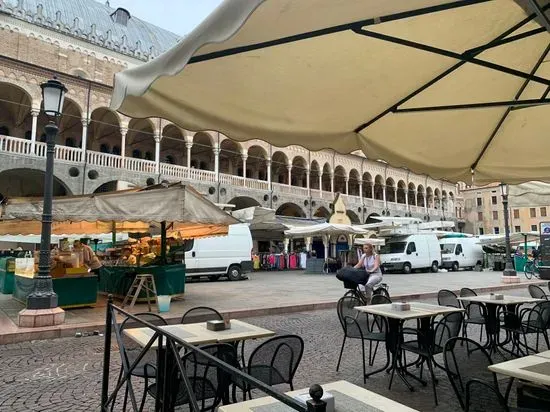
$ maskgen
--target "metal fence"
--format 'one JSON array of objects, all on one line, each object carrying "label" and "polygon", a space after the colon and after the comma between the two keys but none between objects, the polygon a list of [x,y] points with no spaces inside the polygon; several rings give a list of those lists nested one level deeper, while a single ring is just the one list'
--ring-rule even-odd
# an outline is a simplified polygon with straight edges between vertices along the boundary
[{"label": "metal fence", "polygon": [[[188,343],[169,332],[128,312],[113,304],[112,296],[109,296],[106,312],[106,325],[104,345],[104,358],[102,382],[101,410],[105,412],[113,410],[117,397],[121,390],[127,394],[133,412],[141,411],[143,405],[138,406],[134,389],[131,379],[132,373],[157,340],[157,357],[159,364],[156,368],[155,389],[155,411],[168,411],[173,409],[174,397],[173,389],[170,389],[171,379],[173,387],[174,371],[167,367],[160,367],[174,362],[177,369],[177,376],[182,380],[178,385],[183,384],[187,393],[190,410],[194,412],[201,411],[190,379],[181,355],[182,350],[186,353],[194,353],[214,365],[219,370],[224,372],[232,378],[245,383],[248,388],[257,389],[283,403],[297,411],[306,412],[326,412],[326,403],[321,400],[322,391],[319,385],[314,385],[309,389],[314,398],[305,404],[277,390],[252,376],[195,346]],[[125,354],[121,326],[117,319],[117,315],[134,320],[136,327],[146,327],[155,332],[134,361],[130,361]],[[115,337],[121,362],[121,370],[114,390],[109,394],[111,358],[112,335]]]}]

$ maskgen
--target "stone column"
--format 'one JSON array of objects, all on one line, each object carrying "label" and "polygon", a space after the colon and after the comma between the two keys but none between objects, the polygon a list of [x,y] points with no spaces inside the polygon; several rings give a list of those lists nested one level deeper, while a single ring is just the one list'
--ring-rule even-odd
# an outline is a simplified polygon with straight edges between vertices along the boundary
[{"label": "stone column", "polygon": [[349,195],[349,179],[347,176],[345,179],[345,194],[348,195]]},{"label": "stone column", "polygon": [[397,188],[394,188],[394,203],[397,203]]},{"label": "stone column", "polygon": [[126,155],[126,137],[128,129],[124,127],[122,127],[120,128],[121,140],[121,155],[122,159],[124,159]]},{"label": "stone column", "polygon": [[383,198],[384,208],[387,208],[386,191],[386,186],[384,185],[382,185]]},{"label": "stone column", "polygon": [[308,193],[308,197],[311,197],[310,179],[310,178],[310,167],[306,168],[306,185]]},{"label": "stone column", "polygon": [[327,235],[323,235],[322,239],[324,247],[325,260],[326,262],[329,256],[329,236]]},{"label": "stone column", "polygon": [[331,192],[334,196],[334,173],[332,172],[330,173],[331,185]]},{"label": "stone column", "polygon": [[37,131],[37,121],[40,111],[37,109],[32,109],[31,112],[32,119],[31,140],[31,154],[35,154],[36,137]]},{"label": "stone column", "polygon": [[81,118],[82,127],[81,148],[81,153],[82,151],[81,157],[81,161],[85,161],[86,152],[87,146],[87,130],[89,122],[89,120],[85,118]]},{"label": "stone column", "polygon": [[374,182],[372,182],[371,187],[371,197],[374,201],[375,197],[375,186]]},{"label": "stone column", "polygon": [[185,144],[186,148],[187,164],[186,163],[187,168],[191,168],[191,150],[193,146],[193,142],[186,142]]},{"label": "stone column", "polygon": [[330,241],[331,245],[331,257],[332,257],[336,259],[336,249],[337,239],[333,238],[332,237]]},{"label": "stone column", "polygon": [[247,163],[248,154],[244,153],[242,154],[241,155],[243,166],[243,172],[242,176],[246,179],[247,177],[247,173],[246,169]]},{"label": "stone column", "polygon": [[359,180],[359,192],[360,202],[362,206],[363,204],[363,181],[361,180]]},{"label": "stone column", "polygon": [[424,204],[424,208],[427,214],[428,209],[427,192],[424,192],[423,199]]},{"label": "stone column", "polygon": [[154,135],[155,145],[155,173],[160,173],[160,144],[162,137],[159,133]]},{"label": "stone column", "polygon": [[292,165],[290,162],[287,166],[288,174],[288,186],[291,186],[291,179]]},{"label": "stone column", "polygon": [[319,171],[319,176],[318,174],[319,182],[319,197],[321,198],[323,197],[322,192],[323,192],[322,181],[322,171]]},{"label": "stone column", "polygon": [[306,237],[305,239],[306,251],[311,251],[312,245],[312,237]]},{"label": "stone column", "polygon": [[[215,177],[217,183],[219,180],[219,155],[221,150],[216,144],[213,148],[214,155],[214,159]],[[190,161],[188,161],[189,163],[190,165]]]},{"label": "stone column", "polygon": [[406,209],[409,210],[409,198],[408,200],[409,193],[408,188],[404,190],[405,196],[405,201]]},{"label": "stone column", "polygon": [[284,238],[283,245],[284,243],[284,252],[287,253],[289,252],[289,245],[290,241],[289,238]]},{"label": "stone column", "polygon": [[272,162],[270,158],[267,158],[266,161],[267,170],[267,174],[268,190],[272,190]]}]

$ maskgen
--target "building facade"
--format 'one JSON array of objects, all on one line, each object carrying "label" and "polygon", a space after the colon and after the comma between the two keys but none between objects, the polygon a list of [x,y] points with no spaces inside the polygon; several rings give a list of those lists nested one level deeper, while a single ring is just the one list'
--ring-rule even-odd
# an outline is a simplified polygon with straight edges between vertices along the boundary
[{"label": "building facade", "polygon": [[[504,234],[505,227],[504,222],[504,211],[502,201],[501,190],[498,184],[493,184],[488,186],[480,187],[468,188],[461,190],[464,202],[465,232],[478,235],[489,234]],[[510,201],[509,210],[509,217],[510,233],[520,232],[539,231],[539,222],[546,222],[550,221],[550,206],[524,207],[515,207]]]},{"label": "building facade", "polygon": [[184,130],[162,119],[131,119],[109,109],[114,73],[149,61],[178,42],[178,36],[136,18],[124,9],[112,9],[109,5],[91,0],[0,0],[0,196],[41,195],[45,159],[44,126],[48,119],[40,112],[41,96],[40,84],[54,75],[68,87],[56,146],[55,195],[83,194],[115,189],[124,185],[145,185],[165,181],[183,181],[193,185],[215,203],[232,203],[238,208],[258,205],[273,208],[281,215],[303,217],[329,217],[335,192],[343,193],[352,223],[364,222],[372,215],[420,217],[424,220],[456,219],[462,208],[456,185],[412,173],[367,158],[361,154],[344,155],[329,151],[311,152],[299,146],[275,147],[260,140],[238,143],[219,133],[210,131],[193,132]]}]

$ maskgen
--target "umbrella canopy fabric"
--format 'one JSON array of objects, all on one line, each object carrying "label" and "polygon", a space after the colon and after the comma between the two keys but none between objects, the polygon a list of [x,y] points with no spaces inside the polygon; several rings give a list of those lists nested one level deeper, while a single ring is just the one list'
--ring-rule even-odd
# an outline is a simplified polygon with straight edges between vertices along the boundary
[{"label": "umbrella canopy fabric", "polygon": [[[186,238],[207,236],[227,233],[227,225],[240,222],[220,209],[189,186],[175,184],[168,187],[160,187],[77,196],[71,196],[54,198],[52,207],[53,221],[52,234],[73,233],[106,233],[114,222],[119,230],[142,232],[149,230],[149,225],[163,222],[174,223],[169,229],[169,233],[178,233],[180,237]],[[40,233],[36,230],[42,217],[43,203],[41,198],[10,198],[2,204],[0,212],[0,234],[25,234]]]},{"label": "umbrella canopy fabric", "polygon": [[285,235],[291,237],[295,237],[299,236],[303,237],[328,235],[326,236],[335,235],[337,236],[342,235],[368,235],[369,231],[353,225],[322,223],[321,224],[304,227],[295,227],[285,231]]},{"label": "umbrella canopy fabric", "polygon": [[[510,234],[510,243],[522,243],[526,241],[526,239],[533,240],[537,240],[541,237],[539,232],[518,232]],[[505,245],[505,235],[486,235],[479,237],[479,244],[484,245]]]},{"label": "umbrella canopy fabric", "polygon": [[437,178],[481,184],[497,181],[516,183],[533,180],[550,180],[550,163],[544,153],[550,151],[550,141],[547,136],[550,120],[548,89],[550,85],[550,63],[547,58],[550,41],[547,0],[393,0],[226,0],[199,26],[169,51],[148,63],[116,74],[111,107],[131,117],[162,117],[190,130],[215,130],[241,141],[260,138],[276,146],[299,144],[311,150],[330,148],[342,153],[361,150],[370,158]]},{"label": "umbrella canopy fabric", "polygon": [[508,197],[509,201],[509,205],[511,208],[518,207],[527,207],[548,206],[550,203],[550,184],[539,182],[530,182],[517,185],[510,185]]}]

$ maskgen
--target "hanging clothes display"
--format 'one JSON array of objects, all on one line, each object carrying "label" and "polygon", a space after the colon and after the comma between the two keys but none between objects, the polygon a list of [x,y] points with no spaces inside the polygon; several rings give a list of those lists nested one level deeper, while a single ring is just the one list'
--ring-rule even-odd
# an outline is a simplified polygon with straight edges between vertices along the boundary
[{"label": "hanging clothes display", "polygon": [[289,256],[289,266],[288,264],[289,269],[294,270],[292,269],[297,269],[297,256],[293,251]]}]

